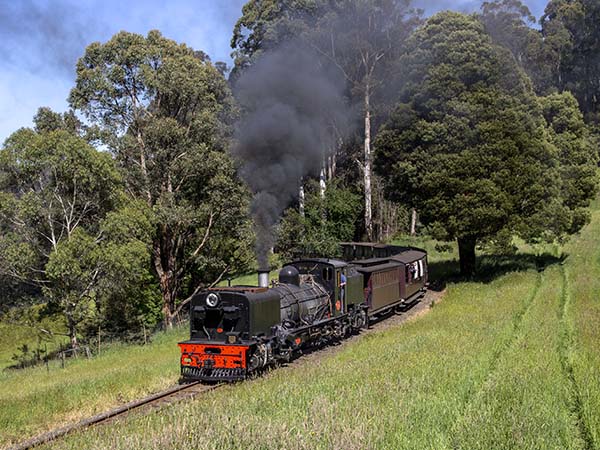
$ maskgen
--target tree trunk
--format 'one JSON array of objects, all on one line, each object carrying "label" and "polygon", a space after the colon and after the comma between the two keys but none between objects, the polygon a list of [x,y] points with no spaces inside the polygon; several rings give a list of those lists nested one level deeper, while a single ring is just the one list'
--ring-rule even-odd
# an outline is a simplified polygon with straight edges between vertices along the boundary
[{"label": "tree trunk", "polygon": [[146,162],[145,148],[145,144],[140,131],[138,129],[137,134],[137,140],[140,151],[140,167],[144,184],[144,190],[146,194],[146,199],[149,206],[152,206],[152,195],[149,188],[148,184],[149,184]]},{"label": "tree trunk", "polygon": [[415,208],[412,208],[411,213],[411,222],[410,235],[415,237],[416,233],[417,213]]},{"label": "tree trunk", "polygon": [[319,184],[320,191],[320,195],[321,199],[325,199],[326,185],[326,174],[325,161],[323,161],[320,173]]},{"label": "tree trunk", "polygon": [[173,313],[175,309],[175,301],[176,293],[173,287],[173,281],[167,272],[163,272],[159,277],[159,282],[163,304],[163,308],[162,308],[164,320],[164,325],[165,329],[172,329],[173,325]]},{"label": "tree trunk", "polygon": [[299,193],[299,212],[301,217],[305,217],[305,196],[304,187],[302,183],[300,184]]},{"label": "tree trunk", "polygon": [[69,336],[71,345],[72,350],[76,356],[79,346],[77,338],[76,324],[72,314],[72,312],[66,311],[65,313],[67,321],[68,331]]},{"label": "tree trunk", "polygon": [[335,178],[337,169],[337,156],[338,152],[340,152],[343,146],[343,139],[340,137],[338,140],[337,145],[333,154],[331,157],[331,179]]},{"label": "tree trunk", "polygon": [[475,252],[476,242],[476,238],[472,237],[463,237],[458,239],[459,254],[460,264],[460,272],[462,276],[469,278],[473,276],[475,272],[476,264],[476,257]]},{"label": "tree trunk", "polygon": [[364,103],[365,121],[364,155],[364,201],[365,211],[364,215],[365,225],[365,229],[368,241],[372,241],[373,236],[372,215],[372,199],[371,176],[371,122],[370,99],[370,85],[367,83],[365,91]]},{"label": "tree trunk", "polygon": [[170,263],[173,259],[166,255],[164,259],[166,260],[163,265],[163,253],[160,243],[155,243],[155,248],[153,254],[153,261],[156,272],[158,276],[160,290],[163,304],[162,309],[165,329],[171,329],[173,325],[173,313],[175,310],[175,300],[177,296],[178,288],[174,265]]},{"label": "tree trunk", "polygon": [[385,240],[384,228],[385,218],[385,208],[386,208],[382,185],[378,181],[377,177],[374,182],[374,194],[376,198],[375,209],[376,218],[373,222],[373,237],[374,241],[379,242]]},{"label": "tree trunk", "polygon": [[327,180],[330,182],[335,178],[337,165],[337,155],[339,151],[341,151],[343,144],[343,139],[340,137],[336,139],[335,144],[333,144],[331,153],[327,159]]},{"label": "tree trunk", "polygon": [[164,323],[164,327],[167,331],[173,328],[173,315],[171,311],[171,309],[167,301],[164,301],[164,295],[163,298],[163,311]]}]

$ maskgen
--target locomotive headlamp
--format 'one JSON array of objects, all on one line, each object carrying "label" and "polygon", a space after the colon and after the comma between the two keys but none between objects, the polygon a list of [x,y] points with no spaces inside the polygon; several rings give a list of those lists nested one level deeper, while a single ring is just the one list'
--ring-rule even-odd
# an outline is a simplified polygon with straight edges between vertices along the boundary
[{"label": "locomotive headlamp", "polygon": [[217,306],[219,302],[219,296],[215,293],[209,293],[206,298],[206,302],[207,306],[212,307],[214,307],[213,308]]}]

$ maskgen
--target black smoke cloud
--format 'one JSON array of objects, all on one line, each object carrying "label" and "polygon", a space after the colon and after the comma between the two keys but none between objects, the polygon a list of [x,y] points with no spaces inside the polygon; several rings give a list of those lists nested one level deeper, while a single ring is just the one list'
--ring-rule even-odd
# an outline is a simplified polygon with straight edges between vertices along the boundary
[{"label": "black smoke cloud", "polygon": [[332,123],[345,124],[344,82],[318,65],[318,57],[310,51],[296,43],[284,46],[272,52],[264,54],[250,69],[246,70],[236,84],[236,94],[244,110],[244,116],[237,128],[237,144],[232,151],[240,166],[239,173],[255,194],[251,209],[255,224],[257,239],[256,249],[259,267],[268,267],[268,252],[274,244],[274,227],[279,220],[283,211],[297,196],[302,177],[318,174],[324,153],[330,148],[333,141]]},{"label": "black smoke cloud", "polygon": [[[10,1],[6,0],[2,2],[0,9],[0,57],[3,61],[22,67],[31,72],[44,71],[60,71],[71,74],[74,70],[76,61],[83,53],[86,46],[92,40],[91,36],[96,35],[103,25],[94,20],[93,14],[87,12],[81,7],[79,2],[71,2],[60,0],[51,2],[27,0]],[[20,49],[19,53],[14,51],[15,47]],[[18,60],[13,59],[18,54]]]}]

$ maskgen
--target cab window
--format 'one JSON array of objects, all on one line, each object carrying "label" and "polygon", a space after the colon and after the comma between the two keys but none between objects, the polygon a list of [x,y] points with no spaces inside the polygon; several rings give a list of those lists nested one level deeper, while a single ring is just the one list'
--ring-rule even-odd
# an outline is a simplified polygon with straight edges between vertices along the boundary
[{"label": "cab window", "polygon": [[333,269],[330,267],[324,267],[322,270],[322,277],[324,281],[331,281],[333,278]]}]

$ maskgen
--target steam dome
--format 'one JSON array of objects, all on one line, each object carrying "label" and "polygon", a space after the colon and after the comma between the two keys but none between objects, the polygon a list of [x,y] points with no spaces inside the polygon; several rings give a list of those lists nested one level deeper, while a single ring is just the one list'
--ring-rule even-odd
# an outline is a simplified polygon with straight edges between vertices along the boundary
[{"label": "steam dome", "polygon": [[279,273],[279,282],[286,284],[291,284],[299,286],[300,282],[300,278],[298,270],[292,266],[284,266]]}]

